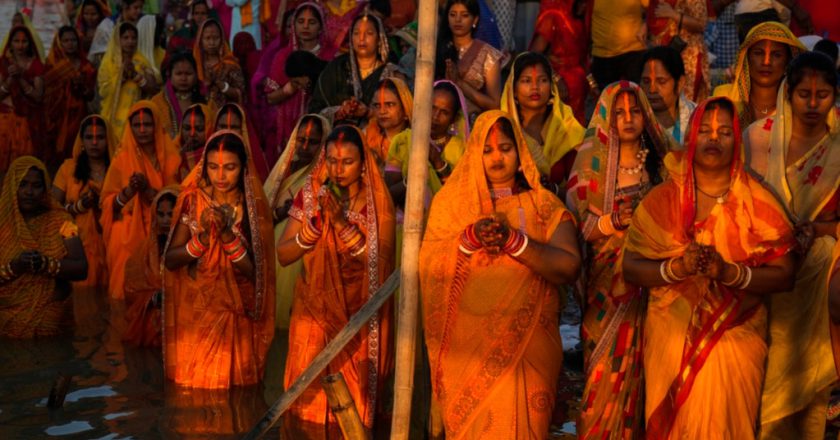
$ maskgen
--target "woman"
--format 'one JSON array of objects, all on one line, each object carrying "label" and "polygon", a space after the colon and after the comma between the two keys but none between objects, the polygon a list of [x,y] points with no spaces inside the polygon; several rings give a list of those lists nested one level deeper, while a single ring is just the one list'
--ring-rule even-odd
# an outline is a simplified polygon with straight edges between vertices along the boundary
[{"label": "woman", "polygon": [[178,174],[178,180],[182,181],[200,161],[206,141],[215,130],[212,124],[211,112],[209,108],[206,104],[195,104],[184,110],[180,125],[180,131],[178,136],[174,141],[174,146],[179,150],[181,158]]},{"label": "woman", "polygon": [[174,140],[180,132],[180,123],[184,116],[184,110],[196,104],[205,104],[197,77],[197,64],[192,55],[186,52],[178,52],[169,59],[165,68],[166,82],[163,89],[150,100],[157,105],[166,133]]},{"label": "woman", "polygon": [[599,438],[624,432],[643,432],[643,385],[641,373],[642,328],[645,304],[640,292],[626,288],[614,258],[625,243],[626,233],[634,209],[652,188],[662,182],[666,173],[661,158],[673,147],[657,122],[643,91],[635,83],[617,81],[603,90],[589,126],[588,135],[579,148],[569,181],[567,197],[568,205],[580,221],[580,228],[586,247],[585,277],[582,283],[584,311],[581,334],[584,348],[584,365],[587,378],[577,430],[586,438]]},{"label": "woman", "polygon": [[[304,269],[296,282],[289,333],[289,351],[285,373],[285,387],[290,386],[316,356],[381,285],[394,268],[394,209],[374,158],[366,149],[360,130],[351,126],[340,126],[330,133],[317,163],[289,210],[289,220],[278,243],[278,260],[283,267],[303,258]],[[391,344],[393,307],[389,301],[345,349],[341,351],[326,370],[325,374],[343,373],[363,424],[375,434],[381,421],[385,387],[393,366]],[[313,385],[287,411],[282,429],[283,438],[333,438],[341,435],[338,424],[330,414],[325,394],[319,385]]]},{"label": "woman", "polygon": [[707,2],[703,0],[657,0],[650,2],[648,14],[648,28],[653,44],[659,46],[679,46],[680,42],[684,46],[676,48],[680,50],[685,67],[686,80],[682,91],[690,101],[699,102],[706,98],[710,94],[709,85],[710,80],[709,61],[704,40],[704,33],[708,19]]},{"label": "woman", "polygon": [[349,53],[338,56],[330,62],[322,72],[313,91],[313,95],[308,107],[310,113],[322,113],[334,122],[346,119],[360,121],[369,116],[369,110],[365,104],[369,102],[382,79],[394,76],[397,66],[388,62],[389,47],[384,28],[379,18],[374,15],[364,13],[353,20],[351,27]]},{"label": "woman", "polygon": [[7,170],[12,161],[18,157],[31,154],[40,155],[44,152],[42,140],[45,133],[42,125],[44,120],[41,105],[44,88],[43,78],[44,68],[38,55],[31,31],[27,27],[19,26],[9,30],[8,43],[3,51],[0,61],[0,170]]},{"label": "woman", "polygon": [[131,254],[136,251],[148,237],[152,214],[151,201],[161,188],[176,183],[176,175],[180,160],[179,154],[170,144],[164,131],[155,105],[146,99],[133,105],[128,113],[128,122],[116,153],[113,157],[105,179],[101,195],[102,214],[100,221],[103,229],[109,273],[109,298],[124,299],[125,265]]},{"label": "woman", "polygon": [[444,16],[440,19],[447,26],[442,26],[438,40],[438,75],[456,83],[466,96],[471,120],[483,111],[499,108],[502,84],[501,75],[501,52],[484,42],[473,38],[473,34],[478,26],[480,12],[477,0],[448,0],[443,10]]},{"label": "woman", "polygon": [[774,114],[776,110],[776,97],[788,63],[800,53],[807,50],[785,25],[775,22],[765,22],[754,27],[741,44],[732,84],[727,84],[717,87],[714,92],[714,96],[726,96],[736,104],[740,125],[745,128],[752,122]]},{"label": "woman", "polygon": [[72,307],[69,298],[71,288],[68,281],[84,280],[87,269],[84,250],[77,229],[70,216],[50,198],[48,190],[50,184],[47,170],[43,163],[31,156],[24,156],[14,160],[5,177],[0,196],[0,235],[3,245],[0,249],[0,337],[22,339],[58,335],[65,332],[72,319],[71,314]]},{"label": "woman", "polygon": [[138,20],[136,24],[138,31],[138,39],[137,50],[144,58],[150,62],[153,71],[156,77],[161,78],[161,68],[166,52],[164,48],[165,43],[163,40],[165,34],[163,18],[155,15],[144,15]]},{"label": "woman", "polygon": [[652,190],[636,210],[625,241],[624,253],[618,262],[628,283],[649,290],[649,297],[644,329],[645,407],[647,438],[753,438],[767,351],[766,341],[767,313],[763,300],[765,295],[788,288],[792,281],[793,259],[789,252],[794,242],[791,225],[773,195],[745,172],[741,163],[740,132],[734,105],[727,98],[712,98],[699,105],[691,121],[685,153],[671,153],[666,159],[670,179]]},{"label": "woman", "polygon": [[56,159],[64,159],[72,150],[74,140],[79,130],[81,122],[87,115],[87,102],[93,99],[96,85],[96,69],[86,58],[85,53],[81,51],[79,34],[72,26],[62,26],[54,37],[48,57],[44,83],[45,88],[44,95],[48,113],[46,130],[56,137],[54,141]]},{"label": "woman", "polygon": [[177,220],[165,256],[164,335],[166,376],[179,385],[194,388],[223,389],[235,386],[256,384],[262,379],[268,349],[274,334],[274,253],[271,216],[261,184],[254,174],[245,143],[237,133],[226,130],[217,133],[207,141],[202,161],[184,182],[172,217]]},{"label": "woman", "polygon": [[[278,161],[272,170],[264,186],[272,212],[274,221],[275,240],[279,240],[289,221],[289,213],[295,196],[302,188],[315,165],[327,136],[331,130],[329,122],[323,116],[310,114],[302,117],[293,131],[290,139]],[[296,281],[303,268],[302,258],[288,265],[277,267],[276,286],[277,299],[275,321],[278,328],[289,329],[289,315]]]},{"label": "woman", "polygon": [[[352,35],[353,23],[357,17],[363,13],[363,10],[369,5],[366,3],[356,2],[345,0],[324,0],[323,3],[326,15],[325,26],[326,34],[329,39],[328,43],[331,47],[347,49],[347,45],[348,35]],[[352,47],[352,40],[350,44]]]},{"label": "woman", "polygon": [[151,202],[153,213],[149,236],[138,250],[129,259],[126,264],[126,275],[125,294],[126,310],[125,315],[127,326],[122,340],[137,347],[160,347],[162,330],[161,311],[163,282],[161,261],[172,223],[174,208],[179,191],[177,187],[168,187],[161,190]]},{"label": "woman", "polygon": [[645,92],[658,121],[665,131],[671,134],[678,144],[684,139],[691,114],[697,105],[688,99],[682,90],[686,80],[684,64],[679,52],[672,47],[658,46],[648,49],[642,56],[642,73],[640,85]]},{"label": "woman", "polygon": [[221,107],[215,117],[214,131],[225,130],[231,130],[236,132],[242,136],[249,150],[249,154],[251,158],[255,173],[262,183],[267,177],[269,172],[267,163],[262,149],[258,143],[258,137],[256,136],[254,127],[247,119],[244,110],[238,104],[232,103],[228,103]]},{"label": "woman", "polygon": [[835,108],[837,73],[831,60],[819,53],[806,53],[795,58],[789,67],[787,78],[778,92],[776,115],[755,121],[746,131],[745,138],[750,167],[781,202],[791,220],[796,224],[798,268],[793,289],[771,298],[769,320],[770,348],[761,411],[762,437],[773,438],[795,437],[805,439],[823,438],[824,424],[812,422],[817,415],[825,413],[831,384],[839,378],[832,363],[828,321],[826,280],[833,246],[837,238],[838,212],[838,189],[840,185],[840,131]]},{"label": "woman", "polygon": [[167,53],[171,54],[181,51],[190,51],[194,48],[196,34],[203,23],[209,18],[217,19],[217,12],[209,7],[208,0],[194,0],[189,3],[190,10],[186,21],[183,26],[171,35],[168,41]]},{"label": "woman", "polygon": [[97,28],[102,20],[111,14],[110,8],[107,1],[101,0],[84,0],[78,10],[76,16],[75,23],[75,27],[80,37],[79,49],[81,53],[87,54],[90,50]]},{"label": "woman", "polygon": [[[317,3],[303,2],[295,9],[292,15],[293,31],[288,45],[275,55],[261,89],[267,103],[272,105],[276,114],[275,119],[268,123],[276,126],[276,136],[268,145],[270,151],[286,144],[296,121],[305,111],[312,91],[307,77],[289,78],[286,74],[286,62],[293,51],[304,50],[311,52],[323,60],[330,61],[335,56],[336,48],[331,45],[324,27],[325,20],[323,11]],[[269,156],[277,157],[278,153],[272,151]]]},{"label": "woman", "polygon": [[[129,109],[137,102],[146,96],[152,96],[157,89],[157,83],[159,78],[155,76],[152,66],[137,50],[138,32],[136,27],[132,23],[122,22],[112,35],[98,72],[97,80],[98,92],[102,98],[101,107],[101,113],[115,133],[119,134],[123,133],[129,113]],[[115,152],[110,151],[112,158]]]},{"label": "woman", "polygon": [[57,172],[52,189],[53,198],[72,216],[79,229],[79,235],[84,244],[84,249],[88,265],[87,278],[75,285],[93,287],[108,287],[108,271],[106,261],[105,245],[103,240],[100,219],[102,212],[99,204],[106,174],[110,164],[109,152],[112,136],[104,119],[98,115],[92,115],[83,119],[72,149],[72,158],[65,160]]},{"label": "woman", "polygon": [[407,85],[400,78],[386,78],[381,81],[369,104],[372,113],[364,130],[368,149],[375,157],[376,161],[382,169],[387,158],[392,139],[398,134],[410,127],[413,108],[413,97]]},{"label": "woman", "polygon": [[243,101],[245,85],[243,73],[226,40],[220,23],[214,19],[208,19],[199,28],[192,51],[194,58],[198,65],[198,79],[207,92],[208,102],[219,108],[226,103],[239,103]]},{"label": "woman", "polygon": [[539,176],[524,140],[516,131],[511,118],[501,111],[490,111],[479,116],[460,163],[433,201],[420,255],[420,275],[426,344],[429,352],[433,398],[432,411],[433,435],[440,435],[441,423],[447,439],[498,438],[546,438],[555,396],[555,388],[562,364],[562,342],[557,328],[561,299],[556,286],[574,282],[580,265],[573,218],[560,200],[540,185]]},{"label": "woman", "polygon": [[584,128],[577,122],[571,108],[562,101],[549,62],[544,56],[529,51],[518,56],[514,61],[502,94],[501,106],[502,110],[508,112],[522,131],[533,159],[542,176],[550,177],[551,181],[561,183],[567,181],[576,152],[575,148],[583,138]]}]

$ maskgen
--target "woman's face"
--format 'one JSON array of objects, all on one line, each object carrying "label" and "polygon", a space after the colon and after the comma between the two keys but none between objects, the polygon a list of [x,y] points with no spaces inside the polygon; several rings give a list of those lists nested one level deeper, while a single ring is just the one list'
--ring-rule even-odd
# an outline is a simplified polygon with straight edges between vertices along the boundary
[{"label": "woman's face", "polygon": [[377,117],[377,123],[382,129],[387,131],[405,126],[407,122],[406,115],[399,97],[392,91],[385,87],[381,87],[374,95],[371,105]]},{"label": "woman's face", "polygon": [[205,26],[201,39],[202,48],[205,53],[214,54],[220,53],[220,48],[222,47],[221,32],[218,26],[214,24]]},{"label": "woman's face", "polygon": [[715,108],[704,112],[698,132],[694,164],[699,168],[711,171],[728,171],[732,161],[736,133],[734,131],[733,116],[730,111],[722,108]]},{"label": "woman's face", "polygon": [[353,30],[352,38],[353,48],[357,58],[371,58],[377,56],[378,42],[378,32],[375,25],[372,20],[363,18],[356,25]]},{"label": "woman's face", "polygon": [[82,143],[84,150],[89,158],[95,160],[103,159],[108,152],[107,151],[106,131],[104,127],[95,123],[93,123],[84,128],[82,135]]},{"label": "woman's face", "polygon": [[236,132],[241,135],[243,134],[242,125],[242,120],[238,113],[231,110],[229,110],[222,114],[217,117],[216,131],[223,130],[232,130]]},{"label": "woman's face", "polygon": [[638,103],[636,96],[630,92],[623,92],[617,95],[614,107],[614,118],[620,142],[635,142],[641,137],[643,130],[644,122],[644,118],[641,107]]},{"label": "woman's face", "polygon": [[228,150],[215,150],[207,153],[207,162],[206,171],[211,184],[215,189],[224,192],[235,190],[240,179],[240,175],[242,171],[242,164],[237,154]]},{"label": "woman's face", "polygon": [[548,73],[540,63],[524,68],[515,84],[515,96],[520,106],[527,109],[544,109],[547,105],[551,96],[551,79]]},{"label": "woman's face", "polygon": [[137,32],[132,29],[126,31],[120,35],[120,45],[122,50],[124,54],[134,54],[136,50],[137,46]]},{"label": "woman's face", "polygon": [[461,37],[470,36],[474,25],[477,25],[478,17],[472,15],[468,10],[465,5],[458,3],[451,5],[447,15],[449,27],[454,37]]},{"label": "woman's face", "polygon": [[197,80],[196,72],[192,65],[189,61],[184,60],[177,63],[172,67],[171,80],[172,85],[175,90],[183,93],[192,90],[196,84]]},{"label": "woman's face", "polygon": [[789,50],[786,44],[769,40],[760,40],[751,46],[748,51],[748,57],[749,73],[751,82],[762,87],[777,87],[780,83],[785,72],[785,69],[789,61]]},{"label": "woman's face", "polygon": [[27,37],[26,33],[22,31],[18,31],[13,35],[11,43],[12,51],[16,57],[22,57],[28,54],[30,45],[29,40]]},{"label": "woman's face", "polygon": [[46,186],[43,173],[38,169],[33,167],[29,169],[18,187],[17,198],[19,210],[24,215],[36,213],[44,207],[46,191]]},{"label": "woman's face", "polygon": [[142,146],[153,144],[155,141],[155,124],[154,119],[150,113],[144,109],[133,114],[130,119],[130,126],[134,137],[137,143]]},{"label": "woman's face", "polygon": [[803,79],[789,94],[792,110],[793,117],[808,126],[817,126],[826,123],[828,115],[834,109],[835,95],[835,90],[833,86],[825,81],[823,76],[811,70],[810,74],[806,74]]},{"label": "woman's face", "polygon": [[182,147],[187,146],[193,146],[204,145],[206,140],[205,127],[205,117],[200,113],[194,110],[185,113],[181,126]]},{"label": "woman's face", "polygon": [[514,182],[516,172],[519,166],[519,160],[515,140],[506,135],[497,125],[494,125],[489,132],[485,141],[482,158],[484,167],[485,175],[491,188],[511,188]]},{"label": "woman's face", "polygon": [[640,85],[643,90],[644,90],[653,111],[658,113],[667,111],[676,108],[677,101],[680,91],[679,82],[673,78],[660,60],[651,59],[644,65]]},{"label": "woman's face", "polygon": [[321,26],[320,22],[314,13],[309,8],[305,8],[296,16],[294,24],[295,34],[298,40],[302,42],[309,42],[317,39],[321,30]]},{"label": "woman's face", "polygon": [[194,21],[196,25],[200,26],[208,19],[209,15],[209,10],[206,4],[201,3],[193,6],[192,16]]},{"label": "woman's face", "polygon": [[94,28],[98,25],[101,20],[101,16],[98,9],[93,4],[88,4],[83,7],[82,12],[82,19],[87,29]]},{"label": "woman's face", "polygon": [[323,134],[320,125],[311,119],[309,119],[299,127],[297,132],[295,141],[296,145],[296,153],[300,161],[308,164],[313,160],[318,147],[320,145]]},{"label": "woman's face", "polygon": [[453,124],[457,113],[455,100],[449,92],[440,89],[433,92],[431,127],[431,135],[436,138],[444,136],[447,132],[450,125]]},{"label": "woman's face", "polygon": [[326,163],[329,179],[343,188],[349,187],[360,180],[362,169],[362,162],[359,148],[355,144],[345,141],[337,141],[328,143],[326,153]]},{"label": "woman's face", "polygon": [[66,31],[61,35],[60,39],[60,43],[63,50],[67,55],[76,55],[78,52],[78,39],[76,33],[71,31]]},{"label": "woman's face", "polygon": [[174,208],[174,204],[172,200],[168,198],[162,198],[159,202],[156,209],[156,217],[158,229],[157,234],[160,235],[165,235],[169,233],[173,215]]}]

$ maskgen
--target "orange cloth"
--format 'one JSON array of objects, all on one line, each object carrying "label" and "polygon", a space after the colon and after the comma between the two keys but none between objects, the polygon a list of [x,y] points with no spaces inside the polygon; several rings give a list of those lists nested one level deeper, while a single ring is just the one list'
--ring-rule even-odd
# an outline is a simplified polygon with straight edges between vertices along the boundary
[{"label": "orange cloth", "polygon": [[[229,101],[221,91],[220,86],[216,83],[227,82],[230,87],[238,89],[244,94],[245,82],[242,70],[237,59],[230,48],[222,26],[217,20],[210,18],[203,23],[197,32],[192,52],[197,64],[197,70],[198,80],[206,86],[208,102],[220,106]],[[218,63],[212,66],[206,66],[203,51],[201,47],[202,35],[208,24],[217,26],[221,35],[221,47]]]},{"label": "orange cloth", "polygon": [[[388,135],[378,124],[377,117],[373,115],[369,120],[365,130],[365,140],[368,150],[376,155],[377,163],[384,164],[387,158],[391,143],[391,139]],[[382,81],[390,82],[395,86],[398,91],[398,99],[401,105],[407,121],[407,128],[409,128],[412,120],[413,104],[413,97],[410,90],[404,81],[398,78],[387,78]],[[379,90],[387,89],[380,83]],[[375,103],[368,103],[371,107]],[[375,100],[377,95],[373,95]]]},{"label": "orange cloth", "polygon": [[[648,439],[687,438],[719,439],[728,438],[753,438],[767,353],[767,312],[762,302],[746,309],[743,293],[701,276],[692,276],[683,281],[649,289],[649,301],[645,326],[644,360],[646,387],[646,429]],[[692,118],[685,153],[672,153],[665,157],[670,179],[653,189],[636,210],[625,240],[625,250],[640,254],[644,258],[656,260],[680,255],[691,242],[713,246],[725,261],[758,267],[785,254],[793,245],[792,227],[776,198],[744,171],[741,158],[739,128],[736,117],[733,130],[736,134],[729,190],[723,204],[715,204],[707,218],[699,222],[695,220],[696,211],[693,163],[700,122],[709,103],[727,98],[712,98],[699,105]]]},{"label": "orange cloth", "polygon": [[[233,226],[234,232],[245,244],[254,262],[255,274],[253,280],[238,273],[223,251],[221,242],[215,231],[211,231],[209,248],[196,263],[171,271],[164,271],[164,364],[167,378],[184,387],[216,389],[259,383],[263,376],[267,352],[274,334],[275,261],[272,218],[262,186],[255,174],[253,165],[250,161],[245,172],[245,190],[243,195],[242,220]],[[193,171],[185,180],[172,219],[188,226],[193,235],[201,233],[199,221],[202,212],[215,204],[208,192],[213,191],[202,172],[205,155]],[[240,136],[233,131],[223,130],[213,135],[233,134]]]},{"label": "orange cloth", "polygon": [[[33,101],[23,93],[23,88],[16,83],[10,89],[10,94],[0,102],[0,170],[5,172],[13,161],[19,157],[26,155],[41,156],[43,144],[43,117],[40,104]],[[20,30],[25,32],[29,40],[30,46],[35,54],[28,69],[22,74],[22,78],[30,84],[44,73],[44,67],[38,55],[32,31],[26,27],[21,26],[10,29],[7,39]],[[14,62],[10,44],[6,45],[0,58],[0,78],[7,78],[9,65]]]},{"label": "orange cloth", "polygon": [[[67,253],[64,241],[78,231],[68,213],[49,196],[50,178],[44,164],[32,156],[23,156],[13,162],[5,177],[0,198],[0,252],[0,265],[6,265],[26,250],[36,250],[48,257],[62,259]],[[0,336],[10,338],[28,338],[61,334],[72,321],[70,298],[56,301],[57,279],[41,274],[26,273],[7,283],[0,284]],[[17,194],[20,183],[32,167],[42,171],[45,181],[44,204],[48,207],[47,211],[29,219],[24,219],[18,207]]]},{"label": "orange cloth", "polygon": [[154,304],[156,295],[161,294],[163,287],[161,257],[164,245],[159,238],[156,210],[163,196],[168,195],[177,197],[179,190],[177,186],[170,186],[158,192],[151,204],[152,210],[150,234],[141,247],[139,252],[132,254],[126,264],[125,300],[126,304],[125,316],[127,325],[123,340],[133,345],[143,347],[161,347],[162,326],[160,304]]},{"label": "orange cloth", "polygon": [[[192,151],[184,151],[183,139],[179,130],[178,134],[173,141],[173,147],[178,150],[181,156],[181,161],[178,173],[179,180],[183,180],[192,171],[196,164],[200,161],[203,154],[204,144]],[[183,115],[189,115],[195,109],[198,114],[202,115],[204,122],[204,129],[205,139],[209,139],[214,130],[214,115],[207,104],[193,104],[184,111]]]},{"label": "orange cloth", "polygon": [[144,109],[152,112],[155,123],[155,157],[157,166],[147,157],[135,140],[130,124],[126,123],[119,147],[111,162],[101,194],[102,215],[100,221],[106,246],[106,254],[110,275],[108,295],[115,300],[124,298],[125,265],[130,255],[138,249],[148,236],[152,211],[149,205],[144,202],[141,194],[136,194],[122,209],[119,217],[114,217],[114,206],[118,194],[129,184],[132,174],[136,172],[145,174],[151,188],[158,189],[177,182],[176,177],[181,157],[168,142],[155,105],[146,99],[133,105],[130,110],[129,117]]},{"label": "orange cloth", "polygon": [[511,227],[524,232],[532,242],[547,243],[559,224],[573,219],[561,201],[540,185],[540,176],[526,143],[517,129],[516,142],[522,171],[531,189],[492,201],[486,179],[482,159],[484,144],[492,125],[501,118],[512,119],[506,113],[496,110],[483,113],[476,121],[464,155],[444,186],[434,197],[420,255],[420,276],[425,335],[429,355],[434,406],[439,408],[447,439],[483,438],[496,439],[546,438],[555,397],[555,389],[562,363],[562,345],[558,328],[560,297],[556,287],[509,255],[492,256],[481,249],[470,257],[459,251],[459,238],[465,228],[481,218],[495,213],[506,218]]},{"label": "orange cloth", "polygon": [[[289,334],[289,346],[284,383],[288,388],[317,355],[380,286],[394,269],[395,217],[394,207],[373,155],[365,154],[364,172],[361,177],[366,199],[362,212],[352,212],[348,218],[366,238],[366,251],[359,257],[352,257],[329,222],[324,222],[322,235],[314,248],[303,256],[304,269],[297,281],[293,300]],[[327,368],[323,374],[342,373],[363,423],[369,429],[374,428],[374,419],[380,415],[386,380],[392,369],[392,304],[389,300],[346,347],[342,350]],[[328,410],[326,396],[317,380],[290,407],[284,418],[282,432],[284,438],[340,438],[341,434],[336,419]],[[289,216],[304,223],[321,215],[316,196],[326,189],[327,172],[324,148],[312,173],[297,196]]]},{"label": "orange cloth", "polygon": [[[80,230],[80,236],[83,243],[88,264],[88,274],[86,280],[74,283],[77,286],[90,286],[95,287],[108,285],[108,273],[106,259],[105,246],[99,221],[101,210],[97,207],[78,215],[74,219]],[[65,195],[65,204],[77,202],[87,190],[92,190],[101,195],[103,182],[98,182],[92,179],[85,182],[78,181],[74,176],[78,160],[83,151],[82,133],[78,132],[72,150],[72,158],[65,160],[57,172],[53,186],[63,191]],[[108,151],[112,150],[110,146],[112,137],[110,128],[100,115],[91,115],[84,119],[80,124],[88,119],[96,118],[106,125],[106,141],[109,145]]]}]

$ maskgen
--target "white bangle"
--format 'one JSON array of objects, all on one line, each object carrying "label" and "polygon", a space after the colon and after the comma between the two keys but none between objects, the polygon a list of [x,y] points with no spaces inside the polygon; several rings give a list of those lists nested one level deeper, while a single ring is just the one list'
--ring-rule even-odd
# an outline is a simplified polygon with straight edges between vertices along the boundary
[{"label": "white bangle", "polygon": [[745,271],[745,275],[744,280],[739,287],[740,290],[743,290],[747,288],[751,281],[752,275],[752,269],[748,266],[744,266]]},{"label": "white bangle", "polygon": [[228,82],[224,82],[224,86],[221,90],[221,93],[226,93],[230,88],[230,86]]},{"label": "white bangle", "polygon": [[510,254],[513,257],[518,257],[524,252],[527,247],[529,243],[529,239],[527,235],[523,234],[522,235],[524,238],[523,244],[521,245],[519,249]]},{"label": "white bangle", "polygon": [[674,280],[669,277],[666,270],[666,267],[668,260],[663,260],[661,263],[659,268],[660,274],[663,280],[668,284],[673,284]]},{"label": "white bangle", "polygon": [[352,255],[350,256],[354,257],[358,256],[363,253],[366,249],[366,245],[362,247],[357,251],[350,254]]},{"label": "white bangle", "polygon": [[310,245],[308,246],[301,243],[300,239],[300,235],[298,232],[295,236],[295,241],[297,245],[301,248],[305,250],[308,250],[314,247],[314,245]]},{"label": "white bangle", "polygon": [[248,254],[247,250],[240,255],[240,256],[233,260],[231,260],[231,263],[237,263],[245,258]]}]

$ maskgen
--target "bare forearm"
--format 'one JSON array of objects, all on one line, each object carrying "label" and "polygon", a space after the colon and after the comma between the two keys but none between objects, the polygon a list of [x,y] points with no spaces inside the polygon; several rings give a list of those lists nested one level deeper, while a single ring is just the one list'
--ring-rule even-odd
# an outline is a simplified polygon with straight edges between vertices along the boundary
[{"label": "bare forearm", "polygon": [[577,278],[581,263],[579,257],[561,249],[537,242],[530,241],[524,252],[517,257],[514,257],[544,278],[552,284],[557,285],[573,283]]}]

